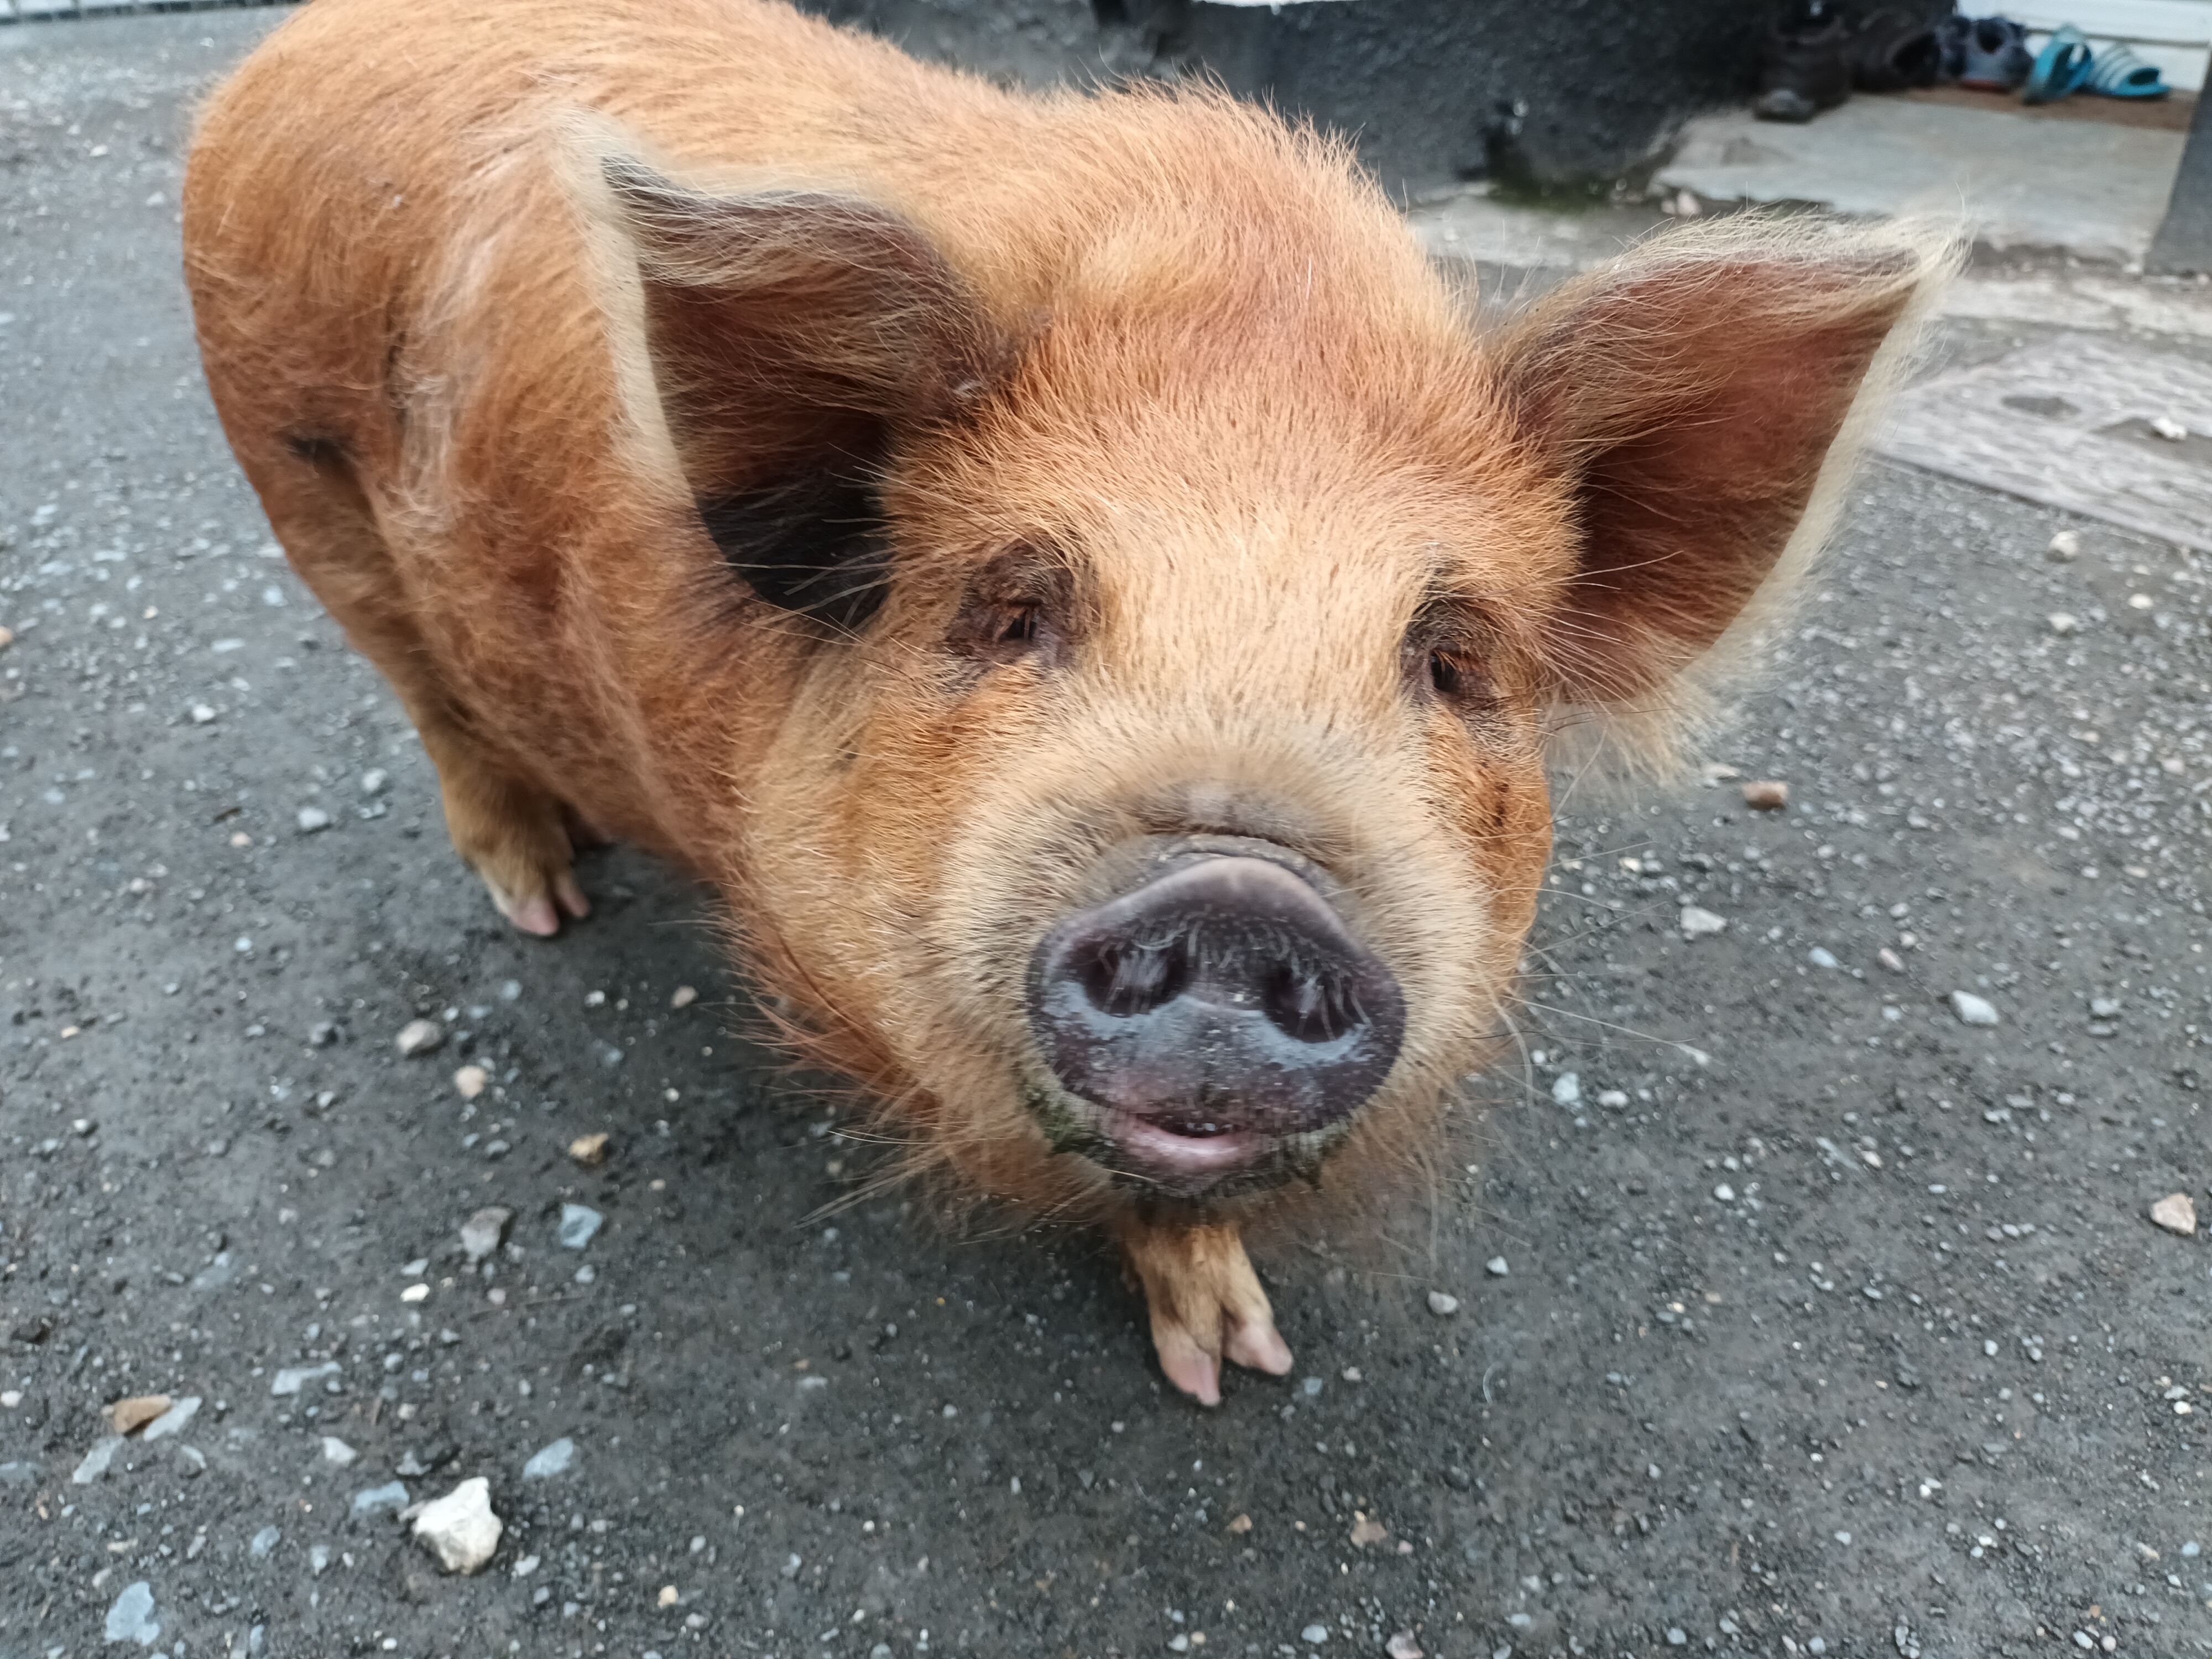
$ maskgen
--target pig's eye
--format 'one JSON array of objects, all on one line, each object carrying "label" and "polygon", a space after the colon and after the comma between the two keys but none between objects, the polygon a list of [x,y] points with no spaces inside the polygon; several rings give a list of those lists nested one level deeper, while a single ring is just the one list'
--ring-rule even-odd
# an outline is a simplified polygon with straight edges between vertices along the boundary
[{"label": "pig's eye", "polygon": [[1039,629],[1039,609],[1034,605],[1008,606],[995,641],[1001,647],[1016,647],[1035,643]]},{"label": "pig's eye", "polygon": [[1446,653],[1441,651],[1431,651],[1428,655],[1428,671],[1432,689],[1440,696],[1449,698],[1460,696],[1464,678],[1459,665]]}]

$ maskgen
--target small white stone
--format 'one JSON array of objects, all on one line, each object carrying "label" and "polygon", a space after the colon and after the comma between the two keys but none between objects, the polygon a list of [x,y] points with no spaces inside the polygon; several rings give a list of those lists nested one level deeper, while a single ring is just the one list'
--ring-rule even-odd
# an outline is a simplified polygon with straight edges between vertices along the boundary
[{"label": "small white stone", "polygon": [[1504,1277],[1508,1275],[1510,1269],[1506,1258],[1501,1255],[1490,1259],[1486,1264],[1486,1271],[1493,1277]]},{"label": "small white stone", "polygon": [[1610,1109],[1620,1109],[1626,1107],[1629,1103],[1629,1097],[1624,1091],[1610,1089],[1600,1092],[1596,1098],[1597,1103],[1601,1107]]},{"label": "small white stone", "polygon": [[415,1537],[435,1555],[446,1571],[464,1575],[475,1573],[492,1558],[502,1533],[503,1526],[490,1507],[488,1480],[481,1476],[463,1480],[447,1496],[423,1505],[412,1528]]},{"label": "small white stone", "polygon": [[2063,530],[2055,533],[2049,543],[2047,551],[2053,561],[2064,562],[2077,557],[2081,550],[2080,533],[2071,530]]},{"label": "small white stone", "polygon": [[274,1376],[270,1390],[272,1396],[297,1395],[307,1383],[339,1375],[342,1368],[338,1361],[331,1360],[313,1366],[281,1369]]},{"label": "small white stone", "polygon": [[433,1051],[441,1045],[444,1039],[443,1029],[435,1022],[426,1018],[419,1018],[407,1024],[397,1036],[396,1043],[403,1057],[411,1057]]},{"label": "small white stone", "polygon": [[2197,1231],[2197,1222],[2194,1204],[2186,1193],[2176,1193],[2156,1201],[2150,1208],[2150,1218],[2157,1226],[2180,1236],[2193,1237]]},{"label": "small white stone", "polygon": [[688,985],[678,987],[671,999],[672,1008],[681,1009],[696,1001],[698,994],[696,988]]},{"label": "small white stone", "polygon": [[299,830],[305,835],[328,829],[332,822],[331,815],[320,807],[308,806],[299,810],[295,819]]},{"label": "small white stone", "polygon": [[1832,969],[1839,966],[1838,959],[1831,952],[1823,947],[1814,945],[1808,951],[1808,961],[1814,966],[1826,969]]},{"label": "small white stone", "polygon": [[1679,920],[1680,929],[1686,937],[1693,939],[1718,933],[1729,926],[1727,919],[1694,904],[1681,907]]},{"label": "small white stone", "polygon": [[155,1441],[179,1433],[192,1421],[203,1403],[201,1396],[188,1396],[174,1400],[167,1410],[146,1426],[141,1437],[145,1442]]},{"label": "small white stone", "polygon": [[1949,999],[1954,1013],[1962,1024],[1978,1026],[1995,1026],[2000,1023],[1999,1014],[1992,1004],[1979,996],[1961,990],[1952,992]]},{"label": "small white stone", "polygon": [[1581,1088],[1578,1073],[1570,1072],[1563,1073],[1554,1081],[1551,1092],[1554,1103],[1563,1106],[1572,1106],[1579,1103],[1581,1098]]},{"label": "small white stone", "polygon": [[558,1239],[562,1246],[574,1249],[581,1249],[586,1247],[604,1224],[604,1215],[586,1206],[568,1202],[562,1204],[558,1228]]},{"label": "small white stone", "polygon": [[574,1465],[576,1449],[572,1439],[564,1437],[543,1448],[526,1462],[521,1472],[521,1478],[526,1480],[551,1479],[565,1473]]},{"label": "small white stone", "polygon": [[325,1462],[341,1468],[349,1467],[357,1460],[358,1453],[343,1440],[332,1436],[324,1436],[321,1440],[322,1456]]},{"label": "small white stone", "polygon": [[2154,432],[2161,438],[2172,441],[2182,441],[2189,436],[2189,428],[2185,424],[2168,415],[2162,414],[2151,418],[2149,423]]},{"label": "small white stone", "polygon": [[389,782],[388,774],[381,769],[373,769],[363,773],[358,782],[363,793],[372,796],[381,794]]},{"label": "small white stone", "polygon": [[154,1619],[155,1605],[149,1582],[137,1580],[122,1590],[105,1617],[103,1633],[107,1643],[132,1641],[143,1647],[151,1645],[160,1636],[161,1626]]},{"label": "small white stone", "polygon": [[1431,1291],[1427,1293],[1427,1304],[1432,1314],[1440,1316],[1449,1316],[1456,1312],[1460,1304],[1457,1297],[1440,1291]]},{"label": "small white stone", "polygon": [[2075,633],[2079,626],[2079,619],[2071,614],[2061,611],[2051,613],[2046,618],[2047,626],[2052,634],[2063,636]]},{"label": "small white stone", "polygon": [[189,716],[194,724],[204,724],[211,722],[216,719],[216,711],[211,707],[204,703],[192,705]]},{"label": "small white stone", "polygon": [[1733,1188],[1726,1183],[1723,1183],[1713,1188],[1713,1195],[1717,1201],[1725,1204],[1734,1203],[1736,1195]]},{"label": "small white stone", "polygon": [[513,1211],[502,1206],[487,1206],[471,1214],[460,1228],[460,1238],[468,1261],[472,1264],[481,1262],[497,1250],[513,1218]]},{"label": "small white stone", "polygon": [[459,1067],[453,1074],[453,1081],[458,1092],[466,1100],[474,1100],[481,1096],[489,1083],[489,1076],[485,1068],[476,1064]]}]

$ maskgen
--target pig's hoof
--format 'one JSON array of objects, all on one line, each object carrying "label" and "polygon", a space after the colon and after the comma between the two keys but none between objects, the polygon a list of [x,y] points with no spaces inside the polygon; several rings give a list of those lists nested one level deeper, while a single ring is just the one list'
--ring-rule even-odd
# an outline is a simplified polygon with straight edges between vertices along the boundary
[{"label": "pig's hoof", "polygon": [[520,930],[538,937],[552,937],[559,932],[562,915],[580,920],[590,915],[590,905],[571,869],[564,868],[551,875],[549,890],[522,896],[504,887],[488,872],[479,872],[493,900],[504,916]]},{"label": "pig's hoof", "polygon": [[1121,1236],[1127,1258],[1146,1295],[1156,1348],[1163,1372],[1174,1385],[1204,1406],[1218,1405],[1221,1361],[1224,1357],[1236,1364],[1279,1376],[1290,1370],[1293,1357],[1274,1325],[1271,1308],[1234,1226],[1166,1228],[1131,1226]]},{"label": "pig's hoof", "polygon": [[543,938],[558,933],[563,915],[581,920],[592,908],[573,871],[574,844],[558,804],[529,799],[519,789],[459,791],[449,786],[446,791],[447,817],[456,848],[477,872],[498,909],[520,930]]}]

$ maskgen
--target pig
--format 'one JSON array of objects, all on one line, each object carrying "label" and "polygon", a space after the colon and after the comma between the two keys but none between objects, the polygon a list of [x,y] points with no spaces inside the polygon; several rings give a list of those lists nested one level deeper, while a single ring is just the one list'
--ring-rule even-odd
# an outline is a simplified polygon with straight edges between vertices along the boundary
[{"label": "pig", "polygon": [[1423,254],[1345,144],[1201,87],[1025,94],[917,61],[768,0],[316,0],[274,32],[204,108],[184,192],[185,263],[209,385],[228,438],[294,567],[400,696],[438,773],[451,841],[517,928],[550,937],[590,909],[573,860],[587,839],[635,842],[711,885],[745,969],[796,1056],[858,1083],[915,1176],[1111,1235],[1145,1297],[1161,1372],[1200,1403],[1218,1402],[1224,1361],[1279,1376],[1292,1362],[1243,1240],[1287,1205],[1413,1194],[1459,1092],[1498,1049],[1551,838],[1546,757],[1572,741],[1663,771],[1805,568],[1833,518],[1857,438],[1954,254],[1942,234],[1739,220],[1659,236],[1508,317],[1482,318]]}]

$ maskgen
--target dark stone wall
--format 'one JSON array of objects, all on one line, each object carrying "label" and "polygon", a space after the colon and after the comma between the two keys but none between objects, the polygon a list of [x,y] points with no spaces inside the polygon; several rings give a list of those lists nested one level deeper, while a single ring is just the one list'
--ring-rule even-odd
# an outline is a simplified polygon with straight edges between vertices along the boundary
[{"label": "dark stone wall", "polygon": [[[1486,173],[1540,189],[1573,189],[1619,179],[1652,160],[1690,113],[1748,98],[1755,86],[1759,40],[1784,0],[1308,0],[1274,9],[1188,0],[799,0],[808,9],[901,41],[919,54],[1033,83],[1147,74],[1211,73],[1236,90],[1355,136],[1364,159],[1390,188],[1406,191]],[[1937,15],[1951,9],[1948,0],[1906,0],[1901,8]]]}]

